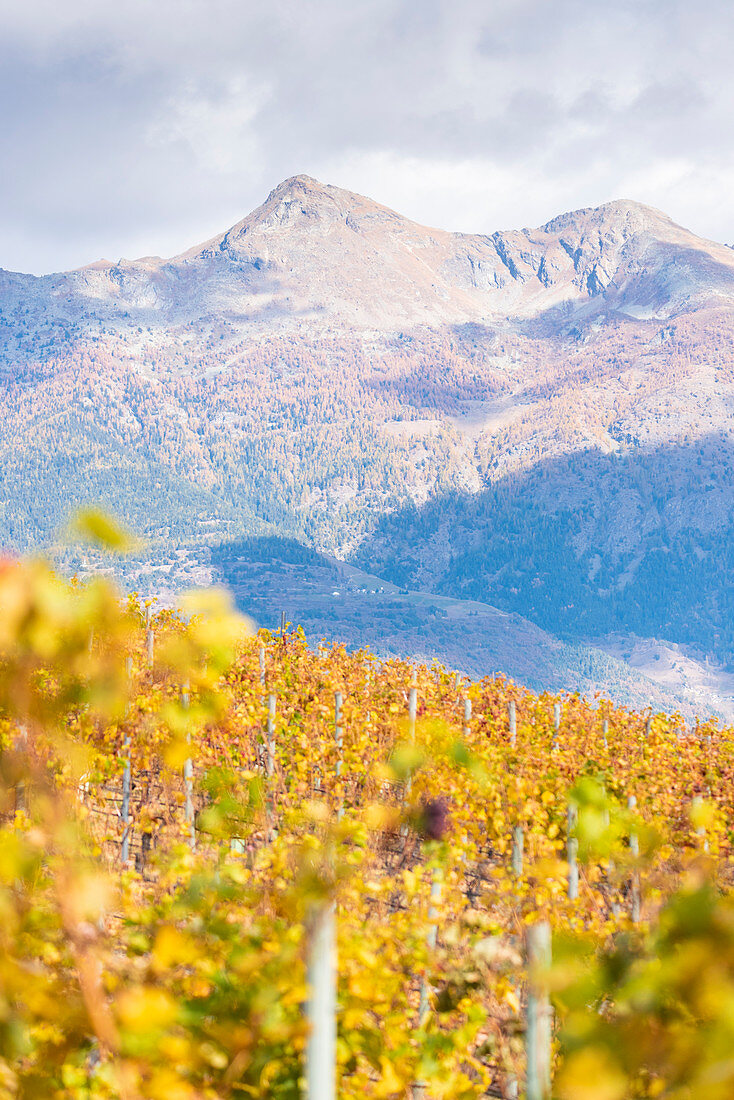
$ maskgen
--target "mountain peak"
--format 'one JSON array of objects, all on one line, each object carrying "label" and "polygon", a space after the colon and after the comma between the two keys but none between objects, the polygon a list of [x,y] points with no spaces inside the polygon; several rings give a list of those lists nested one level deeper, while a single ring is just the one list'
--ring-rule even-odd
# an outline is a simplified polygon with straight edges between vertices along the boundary
[{"label": "mountain peak", "polygon": [[[371,199],[302,173],[280,181],[259,207],[222,234],[173,259],[166,269],[172,274],[178,261],[200,264],[197,277],[187,270],[185,285],[205,295],[208,309],[231,308],[253,318],[278,318],[286,325],[308,317],[313,324],[327,319],[347,326],[389,331],[412,325],[441,325],[510,317],[527,318],[580,312],[584,317],[616,311],[638,317],[666,316],[715,300],[734,300],[734,257],[731,250],[699,239],[651,206],[625,199],[568,212],[540,227],[485,235],[446,232],[422,226]],[[133,279],[131,293],[140,294]]]},{"label": "mountain peak", "polygon": [[671,228],[679,229],[668,215],[656,208],[627,198],[607,202],[595,207],[580,208],[558,216],[542,226],[543,231],[555,233],[571,227],[578,228],[582,226],[616,228],[634,233],[648,231],[658,235],[662,230],[666,237]]},{"label": "mountain peak", "polygon": [[359,197],[331,185],[325,184],[303,173],[286,179],[270,192],[265,202],[250,216],[261,224],[265,220],[275,221],[281,224],[304,218],[331,216],[338,216],[346,205],[351,205],[350,201],[344,202],[345,197],[357,199]]},{"label": "mountain peak", "polygon": [[366,197],[330,184],[325,184],[305,173],[286,178],[270,192],[264,203],[231,228],[222,239],[222,246],[226,251],[236,247],[241,240],[255,233],[266,235],[284,230],[299,232],[322,231],[338,223],[352,228],[367,221],[382,221],[394,224],[408,221],[395,212]]},{"label": "mountain peak", "polygon": [[300,191],[306,194],[323,194],[329,191],[338,190],[331,185],[326,184],[307,174],[297,174],[281,181],[270,193],[266,202],[276,196],[286,193]]}]

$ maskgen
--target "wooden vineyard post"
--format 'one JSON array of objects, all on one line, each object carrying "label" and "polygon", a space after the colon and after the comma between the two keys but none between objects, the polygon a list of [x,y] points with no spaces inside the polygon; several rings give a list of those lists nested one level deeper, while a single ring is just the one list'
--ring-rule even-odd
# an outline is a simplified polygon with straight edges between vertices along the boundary
[{"label": "wooden vineyard post", "polygon": [[604,749],[608,748],[608,742],[609,722],[607,718],[604,718],[602,725],[602,734]]},{"label": "wooden vineyard post", "polygon": [[645,722],[645,739],[649,740],[650,735],[651,731],[652,719],[651,715],[648,715]]},{"label": "wooden vineyard post", "polygon": [[567,844],[568,878],[567,892],[569,900],[575,901],[578,897],[579,877],[577,857],[578,853],[578,840],[575,833],[577,827],[578,811],[575,802],[570,801],[567,808]]},{"label": "wooden vineyard post", "polygon": [[[411,687],[409,695],[409,737],[411,745],[415,743],[416,720],[417,714],[417,687]],[[405,786],[405,798],[409,798],[412,790],[412,775],[409,773],[406,779]]]},{"label": "wooden vineyard post", "polygon": [[[185,808],[185,819],[189,833],[189,842],[191,847],[195,848],[196,840],[193,793],[193,766],[191,756],[184,761]],[[183,708],[188,711],[190,704],[189,683],[184,682],[181,699]],[[190,740],[190,735],[187,731],[187,741]]]},{"label": "wooden vineyard post", "polygon": [[189,834],[189,842],[191,847],[194,848],[196,844],[193,799],[193,767],[191,758],[189,756],[184,762],[185,802],[185,818]]},{"label": "wooden vineyard post", "polygon": [[522,875],[523,871],[524,843],[524,832],[522,826],[516,825],[513,830],[513,834],[511,860],[513,874],[518,878]]},{"label": "wooden vineyard post", "polygon": [[367,662],[365,672],[365,691],[367,707],[365,714],[365,727],[367,732],[370,733],[372,729],[372,713],[369,706],[370,700],[370,692],[372,684],[372,670],[371,665]]},{"label": "wooden vineyard post", "polygon": [[411,687],[409,695],[409,735],[411,744],[415,743],[416,724],[417,712],[417,687]]},{"label": "wooden vineyard post", "polygon": [[526,953],[529,972],[526,1018],[526,1100],[550,1100],[551,1090],[551,1010],[545,975],[551,964],[551,933],[549,924],[544,921],[527,927],[526,936]]},{"label": "wooden vineyard post", "polygon": [[[512,872],[518,886],[523,873],[524,859],[524,831],[522,826],[518,824],[512,830],[511,864]],[[502,1091],[503,1100],[518,1100],[518,1081],[515,1073],[510,1071],[505,1078]],[[521,896],[518,890],[516,900],[519,906],[521,900]]]},{"label": "wooden vineyard post", "polygon": [[[470,726],[472,709],[471,700],[465,696],[463,706],[463,721],[462,734],[465,739],[469,738],[471,730]],[[463,838],[464,844],[464,849],[466,849],[467,838],[465,833]],[[464,863],[466,860],[466,856],[464,856]]]},{"label": "wooden vineyard post", "polygon": [[[441,898],[441,881],[439,871],[434,869],[431,885],[428,919],[429,926],[426,937],[429,954],[435,951],[437,942],[438,920],[438,908]],[[428,1016],[430,1007],[429,1001],[430,987],[427,978],[423,975],[420,986],[418,1020],[419,1027],[423,1026]],[[421,1081],[416,1081],[413,1087],[412,1094],[413,1100],[422,1100],[426,1095],[426,1083]]]},{"label": "wooden vineyard post", "polygon": [[[25,812],[27,808],[27,793],[25,780],[22,777],[17,783],[15,789],[15,814]],[[18,736],[17,740],[21,753],[27,752],[28,744],[28,732],[25,725],[20,725],[18,731]]]},{"label": "wooden vineyard post", "polygon": [[[634,923],[639,922],[641,905],[639,874],[636,868],[632,872],[630,888],[631,898],[631,918]],[[639,841],[636,832],[631,831],[629,838],[629,846],[631,855],[636,859],[639,855]],[[637,802],[636,796],[629,795],[627,801],[627,808],[632,813],[636,810]]]},{"label": "wooden vineyard post", "polygon": [[339,780],[342,774],[343,748],[342,708],[343,700],[342,693],[337,691],[334,696],[335,702],[334,712],[335,732],[335,739],[337,756],[335,766],[335,774],[337,781],[337,820],[341,820],[343,816],[343,798],[339,786]]},{"label": "wooden vineyard post", "polygon": [[560,702],[554,702],[554,731],[552,745],[552,749],[555,750],[558,748],[559,740],[559,734],[561,722],[561,706]]},{"label": "wooden vineyard post", "polygon": [[[259,666],[259,683],[262,690],[261,701],[264,706],[265,702],[266,672],[266,663],[265,646],[261,640],[259,646],[258,662]],[[263,764],[265,749],[260,746],[259,742],[256,742],[255,749],[255,760],[257,768],[262,768]]]},{"label": "wooden vineyard post", "polygon": [[[441,898],[441,882],[438,871],[434,871],[431,886],[428,918],[429,926],[426,938],[426,942],[430,952],[435,951],[437,940],[438,905]],[[429,985],[424,976],[421,981],[419,1007],[419,1025],[422,1024],[429,1008]]]},{"label": "wooden vineyard post", "polygon": [[[271,692],[268,697],[267,738],[265,749],[265,770],[267,779],[272,781],[275,771],[275,728],[276,706],[276,695]],[[272,784],[268,782],[266,802],[268,840],[272,840],[278,835],[274,825],[275,801]]]},{"label": "wooden vineyard post", "polygon": [[334,904],[325,903],[317,909],[310,931],[307,968],[308,998],[306,1011],[308,1027],[305,1056],[305,1100],[336,1100],[336,980],[337,976],[335,922]]},{"label": "wooden vineyard post", "polygon": [[285,611],[281,611],[280,620],[280,634],[282,639],[285,635],[286,631],[286,616]]},{"label": "wooden vineyard post", "polygon": [[[606,873],[607,887],[611,892],[615,871],[615,863],[612,855],[610,854],[607,863]],[[605,807],[603,811],[603,825],[606,832],[609,829],[611,820],[609,808]],[[615,918],[619,916],[620,907],[617,901],[611,901],[610,906],[610,911]]]},{"label": "wooden vineyard post", "polygon": [[267,738],[266,751],[266,774],[268,778],[272,778],[275,768],[275,727],[276,705],[276,695],[271,693],[268,697]]},{"label": "wooden vineyard post", "polygon": [[[265,649],[264,644],[260,640],[258,648],[259,682],[262,688],[265,684]],[[246,854],[247,848],[245,837],[233,836],[230,839],[230,851],[239,854]],[[259,744],[255,744],[255,762],[257,767],[260,762]]]},{"label": "wooden vineyard post", "polygon": [[515,700],[510,700],[508,706],[509,733],[510,737],[510,743],[513,748],[516,747],[517,737],[517,729],[516,706]]},{"label": "wooden vineyard post", "polygon": [[[709,848],[709,843],[705,836],[705,829],[702,825],[695,828],[696,836],[700,839],[702,851],[708,854]],[[694,811],[702,806],[703,802],[702,796],[696,795],[692,801],[692,808]]]},{"label": "wooden vineyard post", "polygon": [[472,706],[470,698],[464,698],[463,705],[463,737],[468,738],[471,732],[470,725],[472,713]]},{"label": "wooden vineyard post", "polygon": [[[121,843],[121,862],[124,867],[129,858],[130,834],[130,814],[131,780],[130,732],[125,735],[124,745],[125,749],[125,758],[123,774],[121,814],[121,819],[123,826],[123,831]],[[128,686],[132,677],[132,659],[129,655],[126,659],[126,671]]]},{"label": "wooden vineyard post", "polygon": [[148,603],[146,607],[146,658],[148,668],[152,669],[154,664],[154,633],[152,625],[152,614],[151,607]]}]

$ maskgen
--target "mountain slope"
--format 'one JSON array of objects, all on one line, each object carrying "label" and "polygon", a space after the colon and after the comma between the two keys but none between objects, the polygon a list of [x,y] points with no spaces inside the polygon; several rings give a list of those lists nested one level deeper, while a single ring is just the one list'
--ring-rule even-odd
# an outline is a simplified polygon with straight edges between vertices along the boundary
[{"label": "mountain slope", "polygon": [[662,645],[637,645],[619,637],[611,639],[606,652],[596,646],[563,643],[524,618],[477,601],[465,601],[402,590],[382,579],[283,539],[260,538],[215,547],[206,581],[223,582],[232,590],[240,606],[260,624],[277,631],[282,613],[314,640],[338,641],[355,648],[369,646],[378,657],[400,656],[430,664],[433,659],[472,677],[498,671],[519,683],[529,682],[535,691],[566,691],[592,695],[596,690],[624,705],[681,712],[688,720],[706,712],[729,718],[734,714],[731,678],[717,676],[715,669],[705,668],[680,651],[668,653]]},{"label": "mountain slope", "polygon": [[521,476],[514,476],[510,493],[503,481],[476,494],[440,494],[421,509],[411,505],[384,517],[360,547],[356,561],[406,588],[420,587],[445,596],[483,601],[527,617],[553,633],[567,639],[600,637],[618,631],[644,637],[662,637],[717,654],[729,667],[734,667],[734,604],[728,579],[734,567],[734,439],[717,434],[695,444],[622,454],[587,451],[541,462]]},{"label": "mountain slope", "polygon": [[535,317],[556,309],[588,316],[610,311],[637,316],[669,317],[684,309],[734,298],[734,252],[728,247],[699,239],[656,210],[633,202],[617,202],[560,216],[539,229],[496,233],[487,236],[452,233],[423,227],[364,197],[299,175],[278,185],[262,206],[221,235],[168,261],[153,257],[116,263],[101,261],[72,272],[38,278],[0,273],[0,303],[5,328],[25,327],[25,321],[51,325],[66,322],[93,331],[93,321],[110,323],[116,331],[129,332],[142,325],[168,326],[212,317],[245,328],[337,325],[341,327],[395,331],[406,325],[443,325]]},{"label": "mountain slope", "polygon": [[[261,207],[222,234],[173,258],[107,262],[40,278],[0,272],[0,542],[16,549],[52,543],[74,504],[99,500],[150,537],[149,557],[129,576],[142,586],[169,585],[200,575],[210,546],[247,536],[281,534],[444,599],[468,598],[521,614],[571,642],[615,632],[685,644],[734,664],[734,639],[728,586],[734,410],[734,251],[699,239],[649,207],[622,201],[561,216],[538,229],[469,236],[419,226],[370,200],[299,175],[276,188]],[[64,551],[70,569],[81,559]]]}]

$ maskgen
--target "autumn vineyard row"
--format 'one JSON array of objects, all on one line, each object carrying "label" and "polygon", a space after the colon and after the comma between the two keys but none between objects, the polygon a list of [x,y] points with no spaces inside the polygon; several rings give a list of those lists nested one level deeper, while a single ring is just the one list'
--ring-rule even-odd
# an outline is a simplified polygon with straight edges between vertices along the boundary
[{"label": "autumn vineyard row", "polygon": [[[192,594],[176,612],[122,598],[105,580],[70,585],[41,563],[4,563],[0,582],[0,1097],[200,1100],[229,1097],[328,1099],[313,1090],[332,1073],[338,1097],[457,1099],[493,1096],[595,1100],[653,1097],[724,1099],[734,1094],[734,830],[734,732],[711,721],[688,728],[679,716],[634,713],[599,699],[534,694],[500,677],[469,683],[452,671],[307,644],[300,630],[254,633],[217,592]],[[332,933],[337,961],[333,999],[329,990]]]}]

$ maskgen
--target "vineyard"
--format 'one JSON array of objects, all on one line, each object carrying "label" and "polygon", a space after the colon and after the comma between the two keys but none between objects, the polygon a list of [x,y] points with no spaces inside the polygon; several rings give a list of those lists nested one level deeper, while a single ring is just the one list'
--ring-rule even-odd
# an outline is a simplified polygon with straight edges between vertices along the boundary
[{"label": "vineyard", "polygon": [[299,629],[255,633],[218,592],[193,594],[175,612],[121,597],[106,580],[68,584],[42,563],[3,563],[0,578],[0,1097],[200,1100],[239,1097],[330,1099],[415,1097],[457,1100],[490,1096],[595,1100],[653,1097],[724,1099],[734,1094],[734,816],[734,732],[713,722],[689,728],[676,716],[639,714],[576,696],[537,696],[500,677],[469,683],[448,669],[377,660],[368,652],[309,646]]}]

